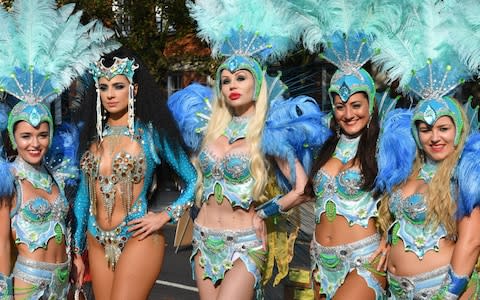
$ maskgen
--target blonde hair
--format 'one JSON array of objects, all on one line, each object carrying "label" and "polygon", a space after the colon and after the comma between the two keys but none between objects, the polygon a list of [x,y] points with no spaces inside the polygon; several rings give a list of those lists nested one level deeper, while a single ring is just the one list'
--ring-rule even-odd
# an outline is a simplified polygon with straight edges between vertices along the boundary
[{"label": "blonde hair", "polygon": [[[267,95],[267,89],[265,77],[263,77],[259,95],[255,103],[255,112],[248,124],[245,141],[249,147],[249,155],[251,159],[250,167],[250,171],[254,180],[253,190],[251,194],[254,200],[258,203],[262,203],[266,201],[265,190],[268,181],[269,163],[262,151],[261,146],[263,130],[269,105]],[[202,145],[202,149],[214,141],[223,134],[225,129],[233,116],[231,108],[227,105],[225,96],[221,94],[216,96],[217,98],[212,107],[212,113],[207,127],[205,136]],[[203,197],[203,175],[199,163],[198,158],[194,157],[193,162],[198,174],[197,181],[196,203],[200,207]]]},{"label": "blonde hair", "polygon": [[[428,184],[427,191],[423,194],[427,205],[427,215],[426,224],[431,224],[435,230],[440,224],[444,226],[448,234],[452,236],[457,233],[455,215],[457,207],[456,200],[452,194],[451,185],[451,181],[454,171],[464,147],[464,145],[469,129],[467,118],[463,110],[461,110],[464,125],[459,142],[452,154],[439,163],[436,173]],[[379,217],[377,220],[377,225],[382,234],[385,234],[392,222],[392,217],[389,210],[389,203],[391,194],[385,194],[382,197],[379,209]],[[416,179],[425,160],[425,154],[418,148],[412,172],[408,179]],[[404,183],[396,186],[393,190],[396,191],[402,187]]]}]

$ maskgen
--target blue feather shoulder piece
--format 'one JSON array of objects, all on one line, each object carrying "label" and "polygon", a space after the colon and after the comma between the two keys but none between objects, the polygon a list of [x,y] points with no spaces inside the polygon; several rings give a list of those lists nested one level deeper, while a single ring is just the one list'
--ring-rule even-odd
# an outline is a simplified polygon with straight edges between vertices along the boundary
[{"label": "blue feather shoulder piece", "polygon": [[416,152],[416,145],[411,132],[411,121],[413,114],[411,110],[403,109],[395,109],[388,113],[381,129],[381,133],[379,137],[377,156],[378,172],[375,185],[376,189],[382,192],[386,191],[391,192],[393,187],[407,179],[412,170]]},{"label": "blue feather shoulder piece", "polygon": [[458,183],[459,193],[458,192],[459,198],[457,202],[457,219],[470,215],[473,209],[480,206],[480,187],[478,180],[480,177],[480,133],[473,133],[467,140],[456,170],[456,179]]},{"label": "blue feather shoulder piece", "polygon": [[55,178],[57,182],[63,189],[66,186],[76,186],[79,175],[78,162],[79,134],[79,130],[77,126],[68,122],[64,122],[59,126],[55,128],[51,146],[45,157],[45,163]]},{"label": "blue feather shoulder piece", "polygon": [[295,159],[299,159],[308,175],[312,166],[313,158],[315,151],[319,149],[332,133],[324,121],[324,115],[320,110],[316,102],[313,98],[305,96],[299,96],[294,98],[286,99],[279,98],[272,100],[267,117],[262,139],[262,148],[265,154],[271,156],[280,158],[288,161],[291,173],[289,181],[279,172],[277,172],[278,183],[283,190],[288,190],[291,183],[295,183]]},{"label": "blue feather shoulder piece", "polygon": [[184,141],[187,146],[194,151],[198,151],[200,148],[208,122],[210,118],[213,98],[213,90],[210,88],[200,84],[194,83],[183,89],[172,94],[168,100],[168,107],[174,118],[180,131]]},{"label": "blue feather shoulder piece", "polygon": [[14,193],[14,176],[12,175],[10,167],[11,167],[9,162],[2,158],[0,158],[0,197],[9,197],[13,195]]}]

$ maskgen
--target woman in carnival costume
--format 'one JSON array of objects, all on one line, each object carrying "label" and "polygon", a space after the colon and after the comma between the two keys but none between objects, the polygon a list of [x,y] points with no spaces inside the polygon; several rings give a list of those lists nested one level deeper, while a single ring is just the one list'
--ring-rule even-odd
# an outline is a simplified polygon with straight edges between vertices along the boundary
[{"label": "woman in carnival costume", "polygon": [[[64,144],[52,145],[53,131],[53,120],[47,105],[78,76],[86,69],[85,63],[98,59],[104,52],[114,50],[118,45],[107,40],[114,34],[95,21],[84,26],[79,21],[82,12],[73,14],[74,4],[66,5],[57,9],[56,1],[16,0],[10,13],[0,7],[1,28],[0,55],[2,62],[0,69],[0,88],[19,99],[9,114],[7,128],[10,141],[17,154],[13,163],[1,160],[0,241],[0,299],[66,299],[69,290],[70,256],[70,234],[68,218],[69,204],[63,191],[65,184],[75,176],[72,167],[74,157],[61,159],[57,156],[47,162],[47,152],[49,148],[56,153]],[[11,260],[12,238],[18,254],[12,271]]]},{"label": "woman in carnival costume", "polygon": [[[285,14],[280,3],[273,1],[221,1],[205,0],[187,3],[193,18],[198,22],[199,36],[210,43],[214,56],[219,54],[229,57],[217,68],[213,100],[211,89],[196,84],[174,94],[169,100],[169,106],[182,132],[185,141],[195,152],[195,164],[199,173],[197,184],[197,203],[200,209],[194,225],[192,263],[192,271],[198,287],[201,299],[243,299],[262,298],[262,276],[267,263],[267,243],[264,219],[282,214],[292,207],[307,199],[304,194],[307,177],[306,171],[312,148],[319,145],[329,133],[325,127],[322,131],[318,126],[322,116],[315,101],[307,96],[288,100],[281,98],[284,88],[278,78],[269,78],[260,64],[273,57],[280,58],[294,46],[299,34],[297,26],[289,25],[293,16]],[[285,193],[268,200],[266,194],[269,168],[276,169]]]},{"label": "woman in carnival costume", "polygon": [[375,195],[374,184],[377,174],[377,166],[375,156],[380,126],[379,109],[375,102],[376,91],[374,81],[369,73],[361,67],[375,54],[372,45],[375,36],[375,24],[382,15],[393,7],[380,3],[386,1],[352,1],[346,7],[344,1],[334,1],[322,2],[305,0],[307,1],[290,1],[291,8],[302,16],[304,30],[303,39],[305,47],[314,53],[323,47],[322,57],[339,68],[332,77],[328,91],[332,107],[331,129],[335,134],[329,138],[320,151],[312,172],[313,190],[315,198],[315,214],[316,226],[310,249],[312,276],[314,283],[316,298],[339,299],[383,299],[385,295],[386,280],[384,271],[387,249],[386,242],[377,231],[376,221],[378,210],[379,198]]},{"label": "woman in carnival costume", "polygon": [[[167,123],[168,112],[165,106],[163,119],[158,118],[162,108],[161,93],[155,85],[153,78],[140,60],[123,48],[110,54],[91,66],[91,71],[95,84],[96,97],[88,97],[83,105],[86,125],[83,135],[89,142],[80,162],[82,173],[80,185],[74,205],[76,225],[74,236],[75,248],[75,261],[81,264],[81,254],[87,247],[94,294],[97,299],[146,299],[160,272],[164,255],[165,241],[161,229],[168,222],[174,223],[193,202],[196,173],[187,156],[178,143],[170,140],[166,132],[158,130],[161,122]],[[152,186],[156,167],[164,160],[180,177],[187,184],[181,195],[160,213],[148,212],[148,194]],[[84,268],[80,266],[78,275],[81,279]],[[91,120],[92,116],[96,116],[96,120]]]},{"label": "woman in carnival costume", "polygon": [[[378,46],[382,51],[375,59],[391,81],[399,80],[399,89],[416,97],[419,102],[414,110],[396,110],[388,115],[379,148],[379,174],[377,186],[387,193],[380,207],[379,228],[386,234],[391,245],[388,262],[388,282],[391,299],[479,299],[478,286],[478,275],[474,270],[480,250],[480,238],[477,231],[480,221],[480,193],[478,187],[479,169],[478,169],[480,137],[478,133],[478,111],[472,109],[468,101],[465,112],[458,102],[450,96],[461,83],[472,75],[471,71],[478,72],[477,48],[469,47],[467,40],[452,38],[458,33],[476,33],[464,14],[464,3],[452,5],[446,1],[420,1],[416,3],[405,3],[403,14],[396,14],[392,22],[383,24],[384,32],[377,39]],[[480,12],[479,3],[471,0],[466,8]],[[470,124],[474,133],[469,136],[469,120],[466,115],[472,116]]]}]

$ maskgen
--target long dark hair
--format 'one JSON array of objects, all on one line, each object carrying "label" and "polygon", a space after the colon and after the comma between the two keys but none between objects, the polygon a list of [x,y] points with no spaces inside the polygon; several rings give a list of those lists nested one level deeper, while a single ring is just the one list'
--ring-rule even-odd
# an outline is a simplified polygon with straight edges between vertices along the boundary
[{"label": "long dark hair", "polygon": [[[135,63],[140,67],[135,71],[132,82],[138,84],[138,91],[136,96],[135,109],[135,119],[139,120],[145,123],[151,122],[156,129],[174,139],[179,139],[180,135],[166,104],[167,97],[167,93],[159,87],[139,56],[132,51],[122,46],[119,50],[114,51],[103,57],[105,66],[111,66],[114,61],[114,57],[123,58],[127,57],[135,59]],[[97,96],[95,86],[93,80],[86,93],[78,114],[79,117],[77,121],[82,125],[82,129],[80,137],[82,142],[81,147],[81,154],[87,149],[91,143],[97,140],[96,123],[96,102]]]},{"label": "long dark hair", "polygon": [[[375,107],[368,125],[363,129],[354,161],[358,161],[363,178],[363,183],[362,188],[369,191],[372,190],[378,171],[376,159],[376,150],[378,137],[380,129],[379,122],[378,111],[376,107]],[[310,181],[315,175],[320,170],[332,156],[339,140],[339,136],[336,133],[339,126],[334,117],[333,117],[330,124],[330,128],[334,133],[325,143],[319,153],[312,170]]]}]

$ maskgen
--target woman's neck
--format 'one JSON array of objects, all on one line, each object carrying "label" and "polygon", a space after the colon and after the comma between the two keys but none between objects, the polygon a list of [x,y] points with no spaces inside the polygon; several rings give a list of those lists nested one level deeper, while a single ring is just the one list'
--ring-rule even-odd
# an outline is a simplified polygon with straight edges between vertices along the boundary
[{"label": "woman's neck", "polygon": [[107,123],[111,126],[128,126],[128,115],[127,113],[123,113],[120,115],[110,115],[107,120]]}]

